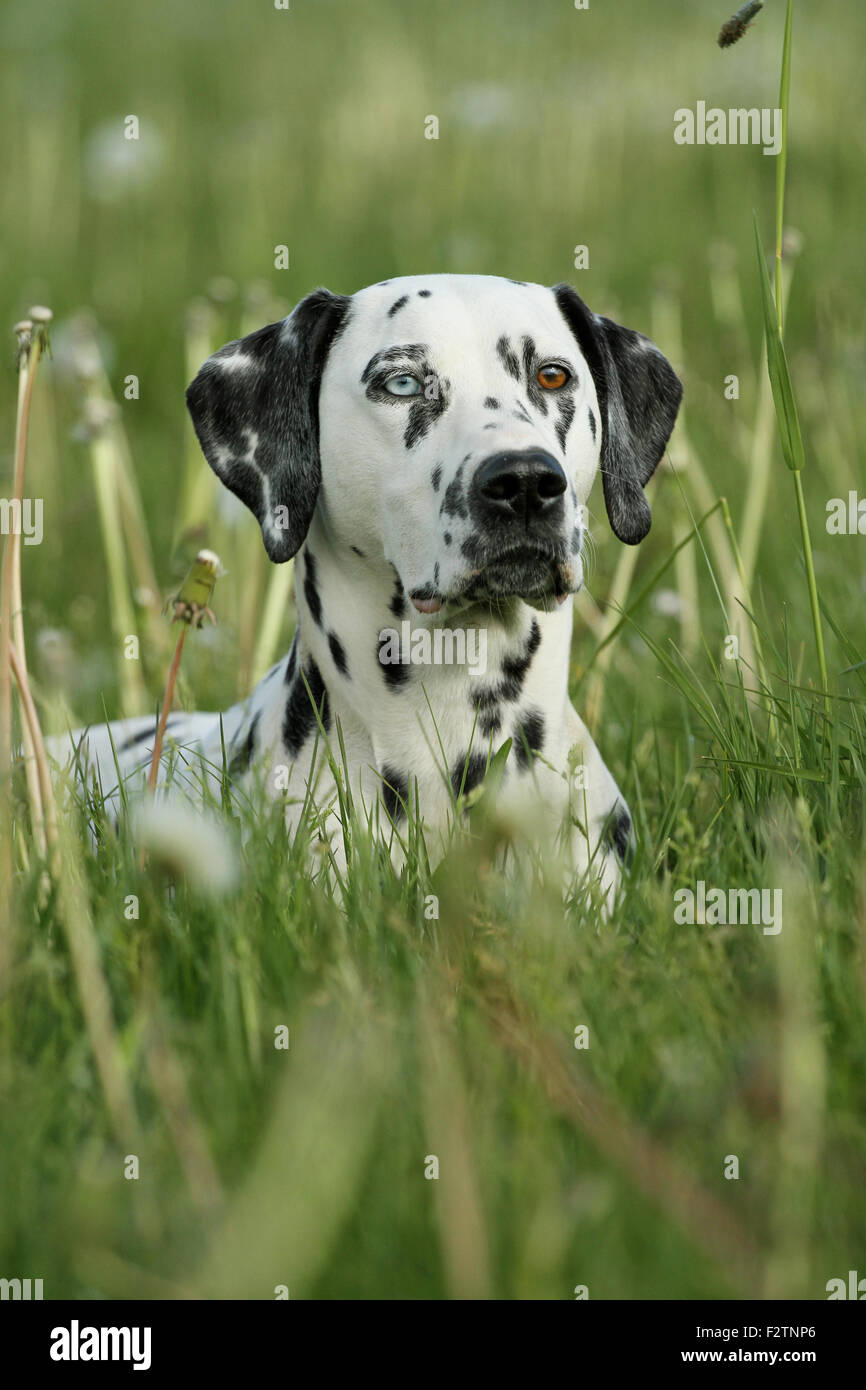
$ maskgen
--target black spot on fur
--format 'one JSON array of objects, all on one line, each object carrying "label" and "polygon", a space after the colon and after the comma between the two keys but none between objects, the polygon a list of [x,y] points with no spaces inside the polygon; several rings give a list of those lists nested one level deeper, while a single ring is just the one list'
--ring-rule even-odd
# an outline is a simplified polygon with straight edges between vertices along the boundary
[{"label": "black spot on fur", "polygon": [[393,317],[408,301],[409,295],[404,295],[394,302],[388,311],[388,318]]},{"label": "black spot on fur", "polygon": [[522,402],[518,400],[515,403],[515,409],[513,413],[514,418],[523,423],[531,423],[531,418]]},{"label": "black spot on fur", "polygon": [[520,363],[507,337],[503,336],[497,341],[496,349],[500,360],[508,373],[516,380],[520,381]]},{"label": "black spot on fur", "polygon": [[556,424],[555,428],[560,447],[564,450],[568,431],[574,418],[576,408],[573,398],[568,395],[558,395],[554,398],[556,407],[559,413],[559,419]]},{"label": "black spot on fur", "polygon": [[284,712],[282,728],[282,737],[285,748],[293,756],[297,756],[310,736],[318,729],[317,711],[325,731],[329,733],[331,721],[329,696],[318,667],[311,657],[305,666],[296,676],[291,686]]},{"label": "black spot on fur", "polygon": [[398,690],[408,682],[410,677],[410,667],[399,664],[390,663],[382,666],[383,675],[388,686],[393,690]]},{"label": "black spot on fur", "polygon": [[440,509],[442,513],[450,517],[456,516],[464,519],[468,518],[468,509],[464,494],[461,475],[463,464],[457,474],[451,481],[446,489]]},{"label": "black spot on fur", "polygon": [[426,298],[431,297],[432,292],[428,289],[424,289],[419,291],[418,292],[418,297]]},{"label": "black spot on fur", "polygon": [[388,638],[384,638],[379,642],[377,657],[384,680],[391,690],[397,692],[409,682],[411,666],[402,663],[382,659],[384,650],[392,645]]},{"label": "black spot on fur", "polygon": [[471,566],[477,568],[481,565],[484,552],[484,545],[481,539],[477,534],[473,533],[468,536],[462,541],[460,549],[461,553]]},{"label": "black spot on fur", "polygon": [[247,771],[252,761],[255,749],[256,735],[261,713],[257,712],[252,721],[243,742],[239,746],[233,747],[228,766],[228,775],[233,778],[238,777]]},{"label": "black spot on fur", "polygon": [[142,731],[130,737],[117,747],[118,754],[147,741],[155,736],[156,724],[154,723]]},{"label": "black spot on fur", "polygon": [[498,422],[491,422],[484,425],[482,429],[486,430],[498,429]]},{"label": "black spot on fur", "polygon": [[395,823],[407,817],[408,791],[408,780],[404,775],[385,764],[382,770],[381,800],[390,819]]},{"label": "black spot on fur", "polygon": [[474,688],[470,694],[470,705],[478,714],[479,729],[486,737],[498,732],[502,723],[501,704],[518,701],[528,671],[541,640],[541,630],[537,620],[533,618],[530,630],[522,650],[518,653],[504,657],[500,677],[493,684],[480,688]]},{"label": "black spot on fur", "polygon": [[352,545],[351,548],[354,553],[360,558],[365,558],[364,553],[356,546]]},{"label": "black spot on fur", "polygon": [[496,398],[489,396],[485,398],[483,404],[486,409],[495,410],[500,408],[500,403]]},{"label": "black spot on fur", "polygon": [[426,386],[423,394],[409,398],[412,402],[409,408],[408,420],[404,435],[404,447],[408,450],[424,438],[431,428],[447,409],[449,404],[450,383],[445,378],[437,378],[437,391],[430,399],[426,393]]},{"label": "black spot on fur", "polygon": [[405,616],[407,609],[405,594],[401,581],[398,576],[395,576],[395,589],[389,603],[389,610],[395,618],[401,619]]},{"label": "black spot on fur", "polygon": [[506,656],[503,661],[502,670],[501,697],[513,701],[519,697],[528,671],[541,640],[541,630],[537,619],[533,617],[529,634],[523,649],[519,654]]},{"label": "black spot on fur", "polygon": [[441,464],[437,464],[434,468],[431,475],[431,482],[434,492],[438,492],[441,481],[442,473],[442,468]]},{"label": "black spot on fur", "polygon": [[502,713],[498,703],[491,703],[479,710],[478,725],[481,732],[486,738],[498,733],[502,725]]},{"label": "black spot on fur", "polygon": [[478,752],[466,755],[456,761],[451,771],[451,784],[455,796],[466,795],[481,783],[485,775],[487,764],[486,754]]},{"label": "black spot on fur", "polygon": [[548,412],[548,393],[539,383],[537,377],[537,350],[533,339],[525,335],[522,341],[523,364],[527,390],[531,404],[545,416]]},{"label": "black spot on fur", "polygon": [[438,588],[439,581],[440,575],[440,565],[437,560],[434,564],[434,585]]},{"label": "black spot on fur", "polygon": [[594,413],[591,407],[588,410],[588,417],[592,440],[595,441],[597,436],[597,425]]},{"label": "black spot on fur", "polygon": [[515,725],[513,746],[518,766],[524,769],[530,766],[534,754],[541,752],[544,743],[545,731],[544,718],[539,710],[532,708],[520,716]]},{"label": "black spot on fur", "polygon": [[294,678],[297,667],[297,638],[294,639],[288,656],[284,680],[286,684],[290,684]]},{"label": "black spot on fur", "polygon": [[443,539],[446,546],[450,545],[452,541],[451,533],[446,531],[443,535]]},{"label": "black spot on fur", "polygon": [[311,615],[317,626],[322,627],[322,613],[321,598],[317,587],[316,574],[317,568],[315,558],[309,549],[304,549],[304,596]]},{"label": "black spot on fur", "polygon": [[603,836],[603,843],[605,847],[614,851],[622,864],[626,866],[630,863],[633,853],[631,836],[632,824],[630,816],[623,803],[618,801],[612,811],[607,821]]},{"label": "black spot on fur", "polygon": [[338,670],[343,676],[348,677],[348,664],[345,649],[342,644],[336,633],[332,631],[328,635],[328,642],[331,655]]}]

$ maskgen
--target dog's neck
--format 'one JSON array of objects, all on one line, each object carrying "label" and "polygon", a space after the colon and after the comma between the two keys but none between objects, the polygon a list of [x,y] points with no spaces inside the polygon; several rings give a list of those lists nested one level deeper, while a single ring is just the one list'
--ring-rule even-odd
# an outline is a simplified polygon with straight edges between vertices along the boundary
[{"label": "dog's neck", "polygon": [[[552,613],[539,612],[519,599],[509,599],[493,608],[476,605],[462,609],[448,604],[438,615],[425,615],[415,611],[394,570],[381,554],[374,557],[347,545],[336,545],[317,516],[295,563],[295,590],[299,621],[296,643],[299,662],[314,661],[336,712],[349,712],[373,735],[392,736],[395,722],[411,727],[417,737],[417,716],[431,715],[462,728],[495,700],[518,702],[530,667],[542,661],[547,674],[548,702],[566,702],[572,615],[571,602]],[[485,729],[478,732],[486,743]]]}]

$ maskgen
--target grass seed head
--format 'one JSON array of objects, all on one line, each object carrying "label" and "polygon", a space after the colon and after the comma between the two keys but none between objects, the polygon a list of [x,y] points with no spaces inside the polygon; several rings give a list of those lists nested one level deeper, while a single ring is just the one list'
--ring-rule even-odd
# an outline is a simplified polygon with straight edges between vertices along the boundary
[{"label": "grass seed head", "polygon": [[174,621],[181,621],[200,628],[206,616],[214,623],[215,618],[209,606],[210,600],[216,580],[224,572],[218,556],[212,550],[204,549],[199,551],[179,591],[171,601]]},{"label": "grass seed head", "polygon": [[763,0],[748,0],[721,28],[718,38],[718,45],[722,48],[726,48],[736,43],[744,36],[752,21],[763,7]]}]

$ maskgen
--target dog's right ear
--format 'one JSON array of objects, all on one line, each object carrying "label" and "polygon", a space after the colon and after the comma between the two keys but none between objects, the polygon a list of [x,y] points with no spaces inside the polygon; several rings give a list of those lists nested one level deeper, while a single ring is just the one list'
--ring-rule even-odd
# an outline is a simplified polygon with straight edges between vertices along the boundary
[{"label": "dog's right ear", "polygon": [[247,505],[259,521],[267,554],[277,563],[292,558],[303,543],[315,508],[320,482],[318,402],[320,382],[330,346],[345,325],[350,299],[320,289],[303,298],[288,317],[223,347],[206,361],[185,394],[195,431],[207,461],[225,485]]},{"label": "dog's right ear", "polygon": [[682,386],[669,361],[647,337],[592,313],[570,285],[560,283],[553,291],[560,309],[579,344],[594,380],[602,422],[601,465],[605,502],[614,535],[630,545],[640,542],[650,530],[651,512],[643,490],[661,460],[676,419],[682,396]]}]

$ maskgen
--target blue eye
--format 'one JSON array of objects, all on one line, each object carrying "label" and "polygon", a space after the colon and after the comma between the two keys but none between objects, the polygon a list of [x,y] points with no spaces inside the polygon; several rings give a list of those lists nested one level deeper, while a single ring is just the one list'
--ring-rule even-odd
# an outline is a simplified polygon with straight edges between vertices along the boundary
[{"label": "blue eye", "polygon": [[386,391],[394,396],[405,397],[414,396],[420,394],[422,389],[421,384],[418,379],[410,374],[398,374],[387,379],[384,385]]}]

